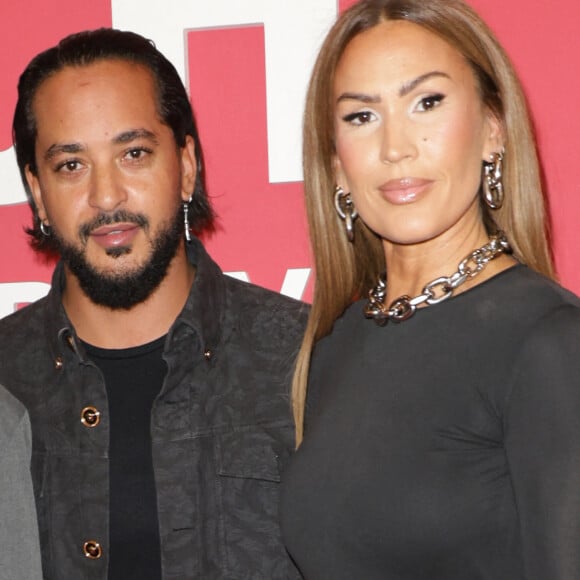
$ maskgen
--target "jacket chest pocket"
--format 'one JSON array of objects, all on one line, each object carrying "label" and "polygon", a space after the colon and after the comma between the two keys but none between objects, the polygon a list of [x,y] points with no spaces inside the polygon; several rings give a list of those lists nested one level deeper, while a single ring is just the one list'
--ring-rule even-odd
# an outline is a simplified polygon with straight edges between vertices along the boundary
[{"label": "jacket chest pocket", "polygon": [[216,440],[217,497],[220,514],[220,532],[227,578],[261,580],[284,580],[298,577],[283,545],[280,532],[278,506],[281,464],[290,453],[293,443],[293,430],[290,426],[241,429],[220,435]]}]

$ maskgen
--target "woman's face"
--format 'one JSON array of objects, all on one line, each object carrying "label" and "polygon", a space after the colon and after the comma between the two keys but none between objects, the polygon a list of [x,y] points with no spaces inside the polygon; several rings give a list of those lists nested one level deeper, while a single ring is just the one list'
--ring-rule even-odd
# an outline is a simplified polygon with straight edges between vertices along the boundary
[{"label": "woman's face", "polygon": [[497,120],[483,105],[473,72],[461,54],[444,40],[416,24],[405,21],[386,21],[356,36],[347,46],[337,66],[334,85],[336,160],[336,181],[346,192],[350,191],[355,205],[363,221],[387,242],[395,244],[416,244],[481,224],[478,199],[482,161],[501,148],[501,128]]}]

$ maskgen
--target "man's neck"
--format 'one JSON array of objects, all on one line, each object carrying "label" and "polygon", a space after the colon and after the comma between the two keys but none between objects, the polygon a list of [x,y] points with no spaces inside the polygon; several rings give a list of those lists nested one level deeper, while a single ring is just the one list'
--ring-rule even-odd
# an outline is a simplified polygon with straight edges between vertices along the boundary
[{"label": "man's neck", "polygon": [[184,251],[177,254],[170,265],[166,276],[161,283],[146,300],[129,309],[112,309],[94,303],[82,290],[76,277],[65,268],[66,285],[63,295],[63,306],[80,339],[94,346],[102,348],[117,349],[128,348],[148,343],[166,334],[186,303],[195,275],[195,269],[188,261]]}]

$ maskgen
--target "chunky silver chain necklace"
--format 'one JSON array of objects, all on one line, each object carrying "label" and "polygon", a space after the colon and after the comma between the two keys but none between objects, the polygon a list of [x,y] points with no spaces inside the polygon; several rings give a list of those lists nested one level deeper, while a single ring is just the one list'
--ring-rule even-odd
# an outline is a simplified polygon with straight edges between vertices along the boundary
[{"label": "chunky silver chain necklace", "polygon": [[459,264],[456,272],[449,277],[443,276],[435,279],[425,285],[421,293],[413,298],[407,295],[403,295],[396,299],[387,307],[384,303],[386,296],[386,272],[380,275],[378,283],[369,293],[369,299],[365,308],[364,313],[367,318],[372,318],[378,325],[383,326],[390,320],[394,322],[401,322],[407,320],[413,315],[420,304],[432,305],[437,304],[451,297],[456,289],[469,279],[475,277],[486,267],[489,262],[501,254],[512,251],[504,233],[500,231],[491,237],[488,243],[470,253]]}]

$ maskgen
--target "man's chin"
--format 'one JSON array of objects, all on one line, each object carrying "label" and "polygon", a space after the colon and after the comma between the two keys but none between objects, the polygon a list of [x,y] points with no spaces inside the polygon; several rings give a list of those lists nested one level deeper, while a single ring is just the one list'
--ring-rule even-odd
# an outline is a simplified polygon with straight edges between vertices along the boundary
[{"label": "man's chin", "polygon": [[95,248],[90,244],[85,248],[78,248],[61,243],[61,256],[68,269],[77,279],[82,290],[94,303],[113,309],[129,309],[146,300],[158,287],[166,276],[169,266],[179,247],[183,229],[181,219],[181,208],[177,207],[174,221],[161,229],[151,244],[151,250],[144,255],[140,252],[135,253],[132,245],[111,246],[102,251],[95,253]]},{"label": "man's chin", "polygon": [[121,254],[108,256],[99,260],[86,260],[79,262],[67,263],[69,270],[78,277],[82,277],[87,274],[92,278],[97,279],[101,278],[107,283],[123,283],[124,280],[139,277],[149,267],[150,261],[150,257],[137,262],[132,255],[129,259],[128,254]]},{"label": "man's chin", "polygon": [[77,268],[71,269],[72,273],[77,279],[82,290],[94,303],[112,309],[128,310],[145,301],[155,290],[159,286],[166,274],[166,267],[156,268],[149,263],[137,267],[118,269],[120,268],[95,268],[89,266],[81,269]]}]

